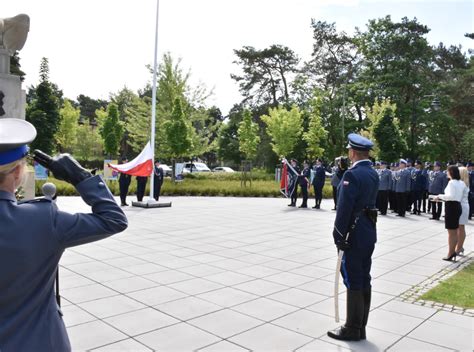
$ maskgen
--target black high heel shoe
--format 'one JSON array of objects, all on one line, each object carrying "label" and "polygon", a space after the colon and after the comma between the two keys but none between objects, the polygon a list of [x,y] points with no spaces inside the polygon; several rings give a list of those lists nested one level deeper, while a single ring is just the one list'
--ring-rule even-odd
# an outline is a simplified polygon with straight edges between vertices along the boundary
[{"label": "black high heel shoe", "polygon": [[457,254],[455,251],[453,254],[447,257],[443,258],[442,259],[446,261],[452,261],[456,262],[456,258]]}]

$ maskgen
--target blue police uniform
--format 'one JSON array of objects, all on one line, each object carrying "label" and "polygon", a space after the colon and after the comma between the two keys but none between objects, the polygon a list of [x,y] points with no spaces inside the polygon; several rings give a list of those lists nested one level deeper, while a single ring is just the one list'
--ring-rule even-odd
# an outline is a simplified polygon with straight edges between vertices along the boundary
[{"label": "blue police uniform", "polygon": [[379,178],[379,187],[377,195],[377,207],[382,215],[386,215],[388,206],[388,196],[391,188],[392,180],[392,172],[388,169],[380,169],[377,171]]},{"label": "blue police uniform", "polygon": [[[422,212],[426,213],[427,211],[426,207],[429,191],[429,174],[430,170],[429,169],[430,165],[429,163],[425,163],[425,168],[421,170],[425,181],[424,190],[423,188],[422,205]],[[429,201],[428,204],[429,206]]]},{"label": "blue police uniform", "polygon": [[[395,193],[396,187],[396,182],[397,182],[395,178],[396,172],[396,170],[391,170],[392,176],[391,184],[390,187],[389,196],[390,210],[395,213],[398,209],[398,207],[396,201],[396,191]],[[391,168],[395,169],[398,165],[395,163],[391,163]]]},{"label": "blue police uniform", "polygon": [[309,167],[307,166],[306,165],[300,175],[298,175],[298,184],[300,185],[302,192],[302,203],[299,208],[307,208],[309,180],[311,176],[311,171]]},{"label": "blue police uniform", "polygon": [[[4,190],[0,190],[0,267],[0,352],[37,351],[70,351],[71,347],[62,318],[62,314],[55,299],[54,284],[58,264],[65,249],[71,247],[99,240],[124,230],[127,226],[127,219],[100,176],[93,176],[88,173],[88,177],[77,183],[76,188],[86,203],[92,206],[93,212],[89,214],[72,214],[60,211],[54,202],[46,199],[40,199],[18,203],[14,194]],[[12,160],[10,151],[4,152],[0,151],[0,166],[21,159],[24,155],[18,155]],[[5,122],[0,120],[0,133]],[[19,133],[17,129],[9,131],[13,134]]]},{"label": "blue police uniform", "polygon": [[414,196],[413,203],[413,214],[421,215],[421,208],[423,196],[424,190],[425,192],[426,183],[426,179],[422,169],[415,169],[412,174],[413,184],[413,198]]},{"label": "blue police uniform", "polygon": [[[407,208],[408,195],[411,189],[411,185],[412,179],[410,170],[405,168],[399,170],[395,172],[395,176],[394,177],[396,181],[395,189],[397,201],[398,212],[397,216],[404,217],[406,212]],[[403,159],[400,163],[406,163]]]},{"label": "blue police uniform", "polygon": [[314,176],[312,181],[313,189],[314,187],[315,199],[315,208],[319,209],[322,201],[323,193],[323,188],[325,183],[325,179],[326,175],[324,167],[321,165],[314,167]]},{"label": "blue police uniform", "polygon": [[[439,171],[431,171],[429,175],[429,194],[436,195],[443,194],[448,182],[447,176],[444,172],[437,170]],[[439,220],[442,212],[442,202],[432,202],[432,217],[431,219],[435,220]],[[440,166],[440,163],[435,163],[435,166]]]},{"label": "blue police uniform", "polygon": [[[348,170],[344,174],[338,188],[338,204],[336,217],[334,225],[333,237],[338,248],[344,250],[341,272],[347,291],[347,316],[345,325],[336,332],[327,332],[330,337],[343,340],[354,340],[365,339],[365,329],[370,308],[371,290],[371,279],[370,272],[372,255],[377,237],[374,217],[377,213],[375,207],[377,193],[379,186],[379,178],[377,173],[372,167],[371,161],[367,159],[358,161]],[[373,143],[367,139],[357,134],[349,134],[349,147],[358,150],[367,151],[372,148]],[[345,244],[349,243],[349,249]]]},{"label": "blue police uniform", "polygon": [[300,169],[296,164],[295,166],[289,167],[288,168],[288,173],[290,177],[290,182],[289,187],[290,191],[292,189],[290,196],[291,202],[288,206],[296,206],[296,204],[298,196],[298,177],[300,173]]}]

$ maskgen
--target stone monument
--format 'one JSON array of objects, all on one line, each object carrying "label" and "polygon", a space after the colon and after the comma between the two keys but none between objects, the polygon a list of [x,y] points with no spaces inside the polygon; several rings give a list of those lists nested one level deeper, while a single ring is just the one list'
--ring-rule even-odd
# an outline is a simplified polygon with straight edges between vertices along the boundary
[{"label": "stone monument", "polygon": [[[22,90],[20,77],[15,75],[10,74],[10,57],[17,51],[22,49],[26,41],[29,30],[30,20],[28,16],[24,14],[20,14],[15,17],[0,19],[0,118],[18,118],[25,119],[26,96],[26,92]],[[24,192],[24,199],[28,200],[35,197],[35,182],[34,171],[29,168],[23,188]]]},{"label": "stone monument", "polygon": [[22,49],[26,41],[29,29],[30,21],[27,15],[21,14],[11,18],[0,19],[0,118],[25,118],[26,94],[24,90],[22,90],[20,77],[15,75],[10,75],[10,57],[17,51]]}]

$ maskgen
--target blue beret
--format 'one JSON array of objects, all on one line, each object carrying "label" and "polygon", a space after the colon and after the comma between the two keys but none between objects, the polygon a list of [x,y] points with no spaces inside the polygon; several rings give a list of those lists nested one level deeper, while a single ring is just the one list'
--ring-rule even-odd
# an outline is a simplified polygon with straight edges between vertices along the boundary
[{"label": "blue beret", "polygon": [[4,118],[0,120],[0,165],[5,165],[23,158],[27,155],[29,149],[27,145],[35,139],[36,135],[36,128],[30,123],[22,119]]},{"label": "blue beret", "polygon": [[434,163],[434,167],[435,166],[441,167],[442,166],[441,162],[437,161],[435,161]]},{"label": "blue beret", "polygon": [[385,161],[380,161],[380,164],[383,165],[387,165],[389,164]]},{"label": "blue beret", "polygon": [[368,151],[372,149],[374,145],[370,140],[358,134],[352,133],[348,135],[348,144],[347,148],[351,148],[355,150],[364,151]]},{"label": "blue beret", "polygon": [[467,167],[473,167],[474,165],[474,163],[472,162],[468,162],[467,165]]}]

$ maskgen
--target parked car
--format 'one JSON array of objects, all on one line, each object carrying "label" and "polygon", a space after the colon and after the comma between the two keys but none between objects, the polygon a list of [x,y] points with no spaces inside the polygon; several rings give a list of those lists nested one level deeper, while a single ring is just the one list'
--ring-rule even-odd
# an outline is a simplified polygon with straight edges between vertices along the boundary
[{"label": "parked car", "polygon": [[220,172],[229,173],[233,173],[235,172],[232,168],[228,167],[215,167],[213,170],[213,172]]},{"label": "parked car", "polygon": [[195,163],[185,163],[182,172],[183,174],[187,173],[200,172],[211,172],[211,171],[206,164],[198,162],[193,162]]},{"label": "parked car", "polygon": [[163,170],[164,176],[172,176],[172,168],[165,164],[160,164],[160,168]]}]

